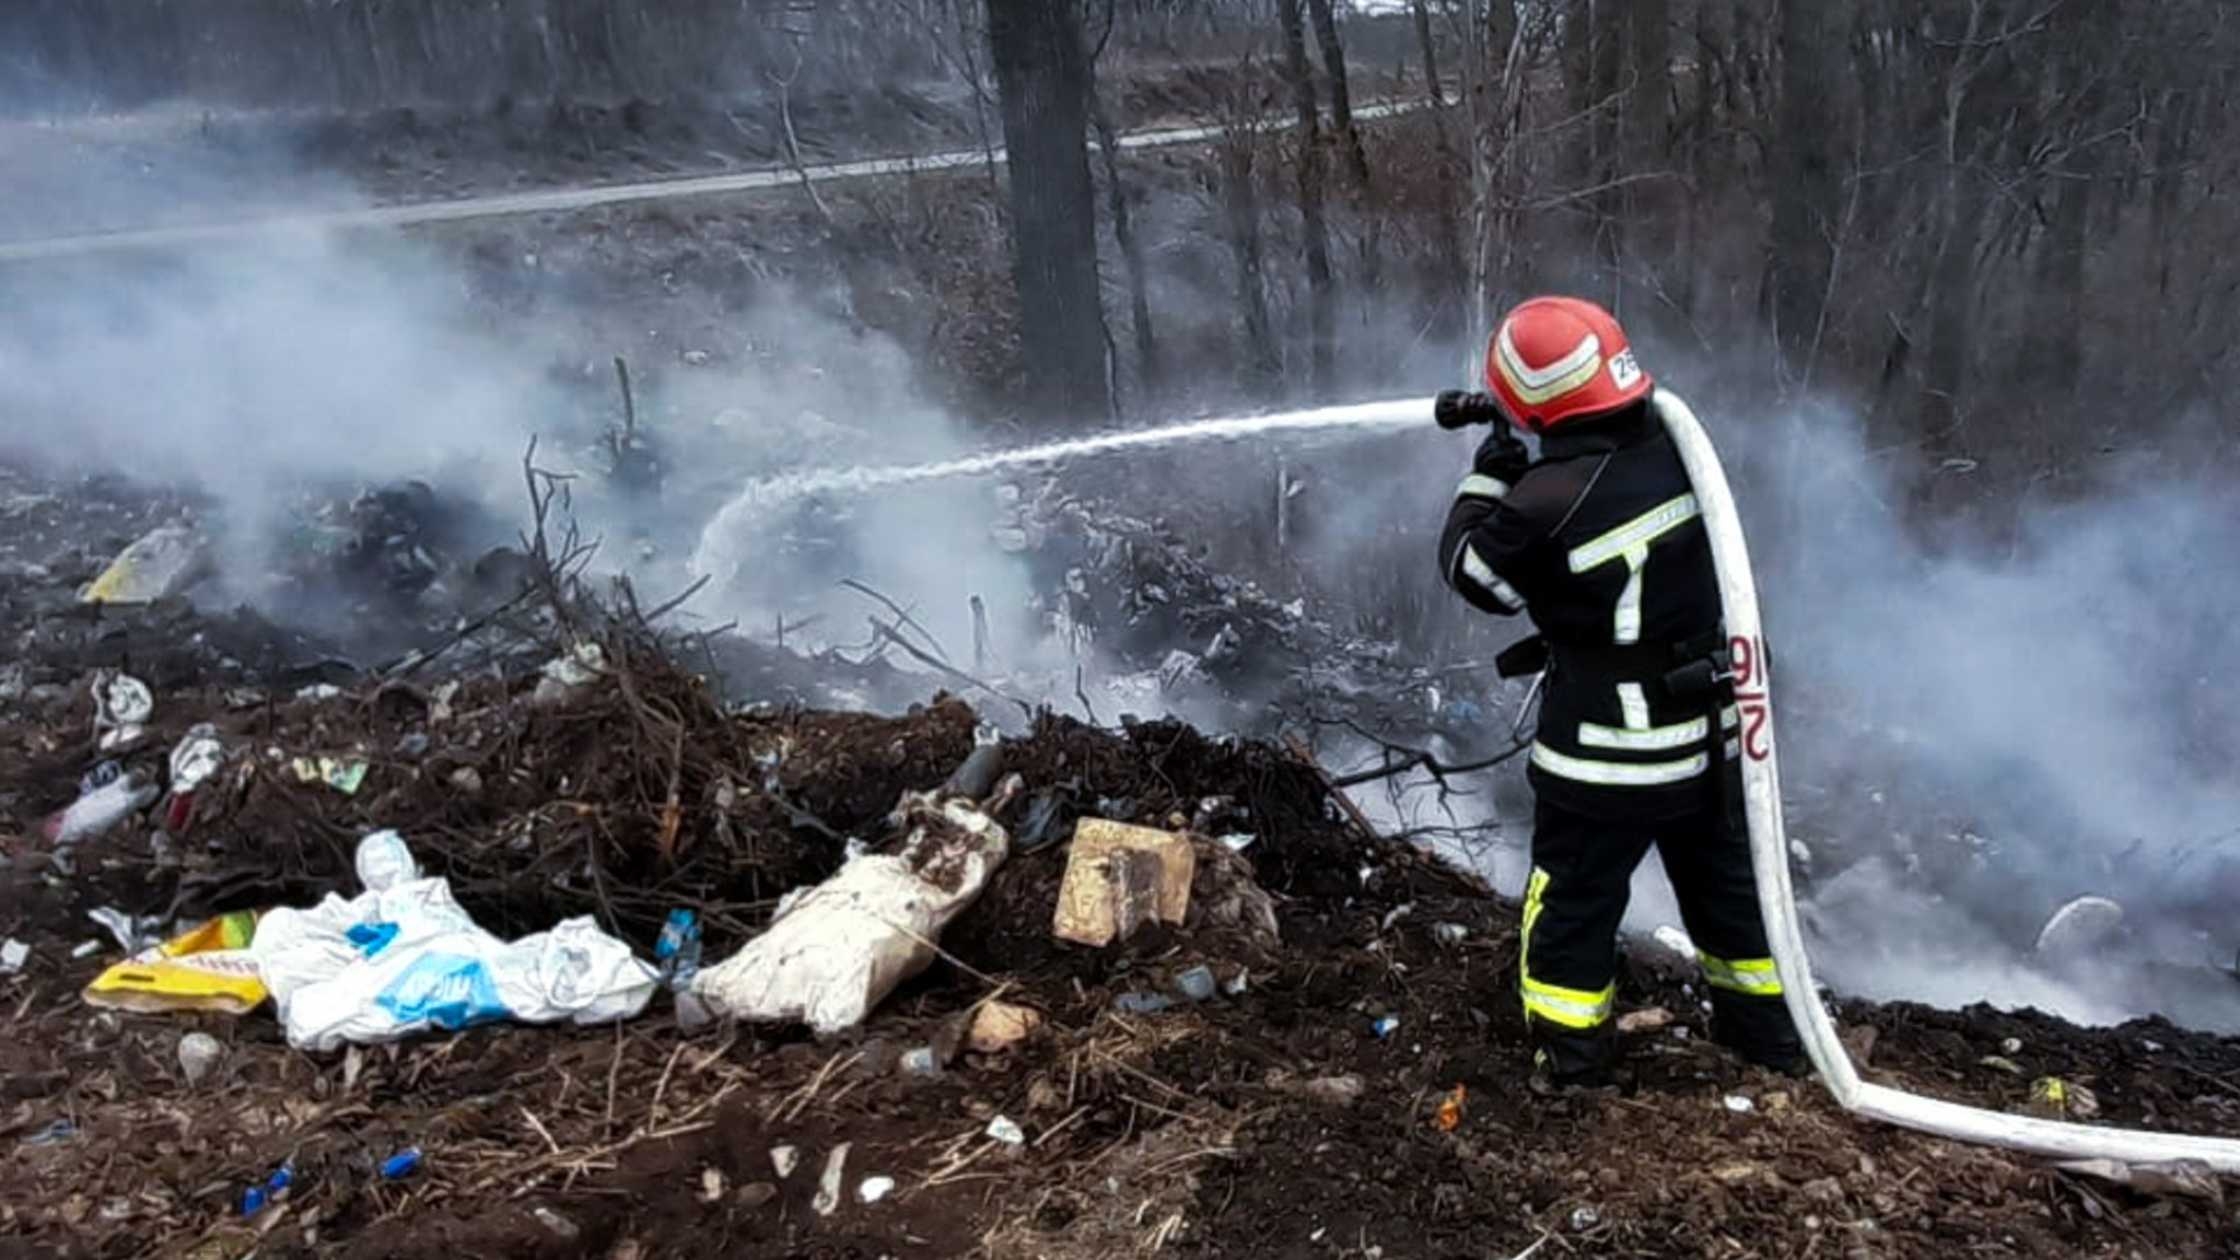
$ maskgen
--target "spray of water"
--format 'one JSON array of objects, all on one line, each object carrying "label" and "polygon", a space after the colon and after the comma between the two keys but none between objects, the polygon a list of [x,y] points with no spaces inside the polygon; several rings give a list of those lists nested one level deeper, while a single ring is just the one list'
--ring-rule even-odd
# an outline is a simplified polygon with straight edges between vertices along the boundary
[{"label": "spray of water", "polygon": [[1017,467],[1048,464],[1119,451],[1205,441],[1228,440],[1290,431],[1429,426],[1433,413],[1433,398],[1413,398],[1246,416],[1201,419],[1147,429],[1129,430],[923,464],[823,469],[789,473],[750,482],[704,528],[690,567],[696,575],[726,575],[735,569],[739,548],[759,517],[792,500],[821,493],[859,493],[878,488],[996,472]]}]

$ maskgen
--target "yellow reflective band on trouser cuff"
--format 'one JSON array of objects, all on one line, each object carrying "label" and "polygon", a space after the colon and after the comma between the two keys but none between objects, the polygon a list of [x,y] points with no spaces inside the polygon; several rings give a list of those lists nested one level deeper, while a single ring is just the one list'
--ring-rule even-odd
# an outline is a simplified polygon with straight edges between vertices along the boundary
[{"label": "yellow reflective band on trouser cuff", "polygon": [[1709,768],[1709,757],[1701,753],[1679,760],[1639,763],[1610,762],[1571,756],[1536,742],[1531,753],[1532,764],[1547,772],[1574,781],[1607,786],[1658,786],[1684,782],[1701,775]]},{"label": "yellow reflective band on trouser cuff", "polygon": [[1528,1019],[1536,1016],[1568,1028],[1593,1029],[1609,1019],[1614,1003],[1614,983],[1597,992],[1564,988],[1537,981],[1528,976],[1523,979],[1522,1000]]},{"label": "yellow reflective band on trouser cuff", "polygon": [[1519,960],[1520,994],[1528,1022],[1534,1015],[1572,1029],[1591,1029],[1609,1019],[1614,1001],[1614,982],[1598,992],[1570,989],[1537,981],[1530,975],[1530,951],[1533,932],[1543,907],[1543,897],[1551,878],[1544,869],[1535,867],[1529,876],[1521,922]]},{"label": "yellow reflective band on trouser cuff", "polygon": [[1774,959],[1768,958],[1729,960],[1721,959],[1698,951],[1699,963],[1708,985],[1751,996],[1775,997],[1784,994]]}]

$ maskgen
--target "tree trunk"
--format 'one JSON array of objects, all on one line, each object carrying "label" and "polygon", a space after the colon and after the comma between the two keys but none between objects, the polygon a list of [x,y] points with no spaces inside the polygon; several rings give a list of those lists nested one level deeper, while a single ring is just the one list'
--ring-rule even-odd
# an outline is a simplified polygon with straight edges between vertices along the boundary
[{"label": "tree trunk", "polygon": [[1300,156],[1298,167],[1299,194],[1309,284],[1310,358],[1309,394],[1317,400],[1329,396],[1334,372],[1334,294],[1324,207],[1323,147],[1312,80],[1307,61],[1301,0],[1277,0],[1285,46],[1285,65],[1298,117]]},{"label": "tree trunk", "polygon": [[1314,24],[1322,62],[1330,83],[1333,127],[1337,137],[1345,149],[1351,175],[1357,187],[1367,189],[1369,173],[1364,146],[1353,117],[1346,59],[1331,0],[1308,0],[1308,6]]},{"label": "tree trunk", "polygon": [[1115,241],[1121,252],[1129,283],[1132,329],[1137,356],[1139,380],[1145,394],[1155,394],[1161,386],[1163,374],[1150,313],[1147,268],[1142,245],[1135,232],[1118,165],[1119,137],[1103,98],[1092,89],[1092,118],[1097,134],[1107,190],[1107,200]]},{"label": "tree trunk", "polygon": [[1264,283],[1264,256],[1254,175],[1254,133],[1246,126],[1232,123],[1223,145],[1223,205],[1229,245],[1239,284],[1239,309],[1244,335],[1244,353],[1240,356],[1242,384],[1248,394],[1260,395],[1273,389],[1280,381],[1281,369],[1276,350]]},{"label": "tree trunk", "polygon": [[1809,385],[1817,356],[1832,270],[1842,191],[1836,164],[1840,130],[1828,116],[1827,86],[1841,65],[1839,10],[1821,0],[1781,0],[1781,76],[1780,121],[1769,168],[1773,217],[1768,283],[1771,318],[1791,376]]},{"label": "tree trunk", "polygon": [[1427,0],[1412,0],[1412,13],[1424,69],[1427,94],[1435,109],[1445,105],[1438,71],[1436,48]]},{"label": "tree trunk", "polygon": [[1626,107],[1625,128],[1629,163],[1635,171],[1653,169],[1665,160],[1669,139],[1670,117],[1670,16],[1668,0],[1630,0],[1626,9],[1628,51],[1633,80]]},{"label": "tree trunk", "polygon": [[1086,150],[1089,73],[1075,0],[988,0],[988,35],[1000,95],[1008,157],[1015,282],[1018,292],[1028,398],[1071,424],[1100,424],[1110,417],[1105,331],[1097,266],[1094,191]]}]

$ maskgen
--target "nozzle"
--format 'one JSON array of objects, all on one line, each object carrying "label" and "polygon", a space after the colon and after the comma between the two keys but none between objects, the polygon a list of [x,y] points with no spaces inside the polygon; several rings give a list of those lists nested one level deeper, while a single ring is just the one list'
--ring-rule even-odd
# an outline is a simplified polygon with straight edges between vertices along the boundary
[{"label": "nozzle", "polygon": [[1450,390],[1439,393],[1435,399],[1434,418],[1442,429],[1456,430],[1479,424],[1498,424],[1504,418],[1494,397],[1487,393]]}]

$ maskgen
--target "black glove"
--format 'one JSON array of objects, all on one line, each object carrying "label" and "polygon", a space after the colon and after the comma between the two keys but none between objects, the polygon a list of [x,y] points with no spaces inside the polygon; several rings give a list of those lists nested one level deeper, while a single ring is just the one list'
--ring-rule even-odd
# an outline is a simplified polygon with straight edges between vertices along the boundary
[{"label": "black glove", "polygon": [[1531,457],[1523,441],[1505,423],[1494,427],[1475,454],[1472,467],[1474,472],[1497,479],[1508,485],[1514,485],[1530,467]]}]

